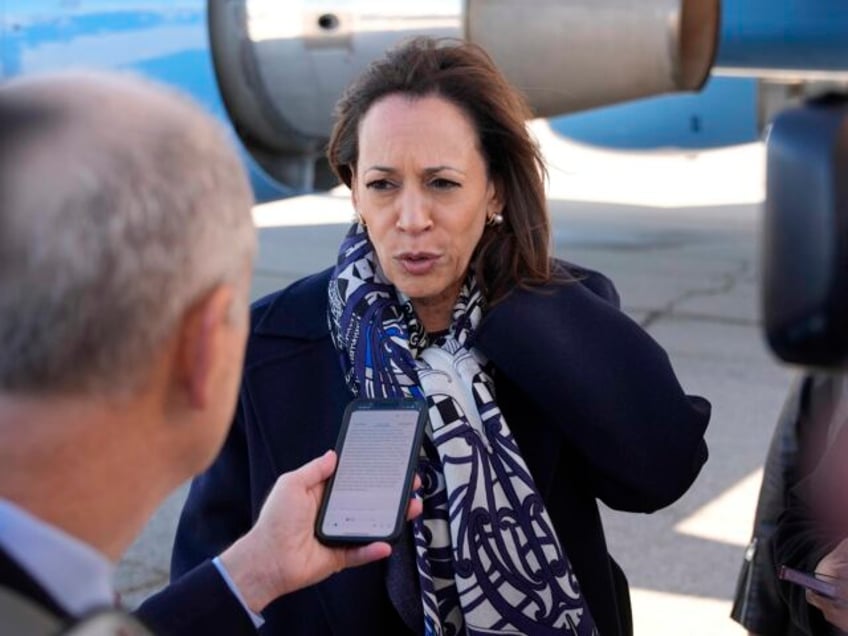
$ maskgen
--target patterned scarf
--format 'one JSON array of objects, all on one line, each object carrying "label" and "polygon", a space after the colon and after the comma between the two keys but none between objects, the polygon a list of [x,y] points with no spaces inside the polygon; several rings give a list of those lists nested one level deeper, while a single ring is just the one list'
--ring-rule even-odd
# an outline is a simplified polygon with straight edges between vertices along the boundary
[{"label": "patterned scarf", "polygon": [[466,346],[482,315],[483,299],[472,273],[467,278],[456,301],[450,330],[434,343],[422,327],[409,300],[394,288],[381,271],[368,236],[359,225],[352,226],[341,246],[338,261],[329,286],[329,323],[347,383],[354,394],[372,398],[427,397],[430,420],[418,468],[423,480],[424,514],[413,522],[413,528],[427,635],[552,634],[595,636],[597,632],[569,561],[563,551],[542,500],[504,418],[495,401],[492,381],[481,353]]}]

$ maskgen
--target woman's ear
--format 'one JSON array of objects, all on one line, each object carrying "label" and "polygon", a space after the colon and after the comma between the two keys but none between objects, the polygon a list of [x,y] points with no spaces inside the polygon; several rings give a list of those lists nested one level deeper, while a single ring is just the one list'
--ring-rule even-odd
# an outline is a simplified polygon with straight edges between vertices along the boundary
[{"label": "woman's ear", "polygon": [[355,178],[355,173],[351,171],[351,200],[354,211],[354,222],[358,223],[364,228],[366,224],[365,219],[362,217],[358,203],[358,199],[357,182]]},{"label": "woman's ear", "polygon": [[358,217],[358,203],[357,182],[355,172],[351,171],[350,182],[351,201],[354,208],[357,212]]},{"label": "woman's ear", "polygon": [[502,214],[504,207],[503,189],[500,183],[497,179],[489,179],[489,187],[487,207],[487,218],[497,214]]}]

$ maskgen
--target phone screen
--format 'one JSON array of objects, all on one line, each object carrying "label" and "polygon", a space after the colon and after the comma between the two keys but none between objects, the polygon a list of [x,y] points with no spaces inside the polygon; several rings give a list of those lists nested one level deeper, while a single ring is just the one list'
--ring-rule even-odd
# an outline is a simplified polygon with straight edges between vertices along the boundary
[{"label": "phone screen", "polygon": [[358,400],[348,408],[338,446],[339,459],[336,471],[326,493],[317,529],[319,538],[328,541],[371,541],[379,539],[393,540],[400,531],[404,519],[426,418],[426,407],[423,402],[412,400],[373,401]]}]

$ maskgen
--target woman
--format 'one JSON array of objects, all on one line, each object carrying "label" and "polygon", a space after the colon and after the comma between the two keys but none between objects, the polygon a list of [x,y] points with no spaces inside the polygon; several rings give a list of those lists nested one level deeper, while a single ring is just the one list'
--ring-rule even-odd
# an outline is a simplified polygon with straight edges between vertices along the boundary
[{"label": "woman", "polygon": [[708,454],[702,436],[709,418],[709,403],[683,394],[663,350],[619,309],[614,286],[602,275],[552,260],[541,156],[524,125],[530,111],[483,51],[472,45],[416,39],[394,50],[368,68],[340,100],[328,152],[331,164],[351,192],[357,220],[342,244],[337,265],[256,303],[239,410],[228,442],[216,464],[193,484],[175,542],[173,577],[215,554],[249,527],[275,477],[334,445],[345,405],[356,396],[427,395],[431,421],[420,464],[425,510],[385,563],[344,572],[326,582],[278,600],[263,612],[269,634],[521,633],[631,634],[627,581],[606,550],[596,498],[616,509],[649,512],[675,501],[691,484]]}]

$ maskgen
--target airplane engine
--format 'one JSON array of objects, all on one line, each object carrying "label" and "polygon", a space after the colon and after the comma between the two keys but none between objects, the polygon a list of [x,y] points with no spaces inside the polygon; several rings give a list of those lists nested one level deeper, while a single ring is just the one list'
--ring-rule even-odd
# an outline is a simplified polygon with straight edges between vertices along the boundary
[{"label": "airplane engine", "polygon": [[322,155],[331,127],[333,106],[347,84],[387,48],[411,35],[465,38],[484,46],[514,84],[524,90],[537,115],[545,117],[667,92],[698,90],[707,78],[714,59],[718,40],[719,0],[430,0],[423,2],[372,0],[209,0],[209,20],[216,71],[225,104],[247,149],[270,176],[294,190],[326,189],[336,183]]}]

